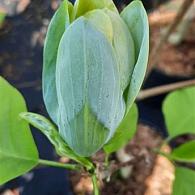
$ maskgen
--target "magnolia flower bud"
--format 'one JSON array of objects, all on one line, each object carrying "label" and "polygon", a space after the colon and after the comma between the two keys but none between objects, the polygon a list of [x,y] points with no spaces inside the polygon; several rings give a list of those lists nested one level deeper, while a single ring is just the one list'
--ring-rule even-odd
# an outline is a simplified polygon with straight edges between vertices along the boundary
[{"label": "magnolia flower bud", "polygon": [[125,116],[128,112],[142,84],[147,65],[149,38],[147,16],[141,2],[137,0],[133,2],[128,6],[119,14],[112,0],[77,0],[74,6],[65,0],[55,14],[50,24],[45,42],[44,55],[43,82],[43,92],[45,104],[49,114],[58,127],[60,133],[64,140],[75,152],[81,156],[90,156],[100,149],[112,138],[118,126],[122,123]]}]

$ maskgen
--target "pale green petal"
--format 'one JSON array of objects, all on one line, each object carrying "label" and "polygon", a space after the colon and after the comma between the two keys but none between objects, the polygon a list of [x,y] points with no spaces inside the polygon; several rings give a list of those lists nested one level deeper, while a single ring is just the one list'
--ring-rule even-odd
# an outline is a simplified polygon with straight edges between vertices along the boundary
[{"label": "pale green petal", "polygon": [[107,9],[105,11],[108,15],[109,16],[112,23],[113,31],[113,39],[112,43],[114,50],[116,54],[116,57],[118,61],[119,70],[120,74],[120,82],[123,92],[128,85],[130,81],[131,75],[132,75],[135,63],[135,52],[134,43],[131,34],[128,29],[127,25],[124,22],[119,15]]},{"label": "pale green petal", "polygon": [[103,10],[97,9],[92,11],[91,11],[84,15],[84,17],[86,17],[95,27],[107,37],[111,44],[112,44],[113,38],[113,31],[112,24],[110,18]]},{"label": "pale green petal", "polygon": [[42,77],[43,81],[42,80],[43,86],[43,96],[46,107],[49,114],[55,123],[57,120],[58,105],[57,98],[56,90],[55,77],[56,64],[57,54],[58,47],[62,36],[66,28],[69,24],[69,19],[67,1],[65,0],[61,5],[53,17],[48,28],[47,36],[46,37],[44,47],[44,52],[43,69],[43,73]]},{"label": "pale green petal", "polygon": [[74,18],[74,8],[71,2],[68,1],[68,6],[69,18],[70,22],[73,22]]},{"label": "pale green petal", "polygon": [[124,89],[128,86],[134,68],[135,62],[135,54],[134,43],[130,32],[129,31],[127,26],[120,16],[114,12],[106,8],[107,9],[99,10],[95,10],[88,12],[85,16],[92,24],[108,38],[115,52],[118,63],[118,66],[120,74],[120,82],[122,91],[126,90]]},{"label": "pale green petal", "polygon": [[77,153],[82,156],[90,156],[102,147],[112,136],[124,115],[125,107],[120,87],[119,76],[116,59],[112,48],[109,42],[104,35],[93,26],[88,20],[82,17],[69,26],[60,43],[57,62],[56,78],[58,99],[60,105],[59,116],[59,125],[60,133],[71,148]]},{"label": "pale green petal", "polygon": [[135,47],[136,62],[131,79],[127,98],[127,108],[126,113],[128,113],[128,111],[132,105],[140,89],[143,82],[147,66],[149,51],[149,30],[148,19],[147,14],[140,0],[136,0],[131,3],[122,11],[121,15],[123,19],[127,25],[132,36],[134,41]]},{"label": "pale green petal", "polygon": [[118,13],[118,11],[114,4],[112,0],[76,0],[74,7],[75,17],[76,18],[85,14],[85,13],[95,9],[100,9],[107,8]]}]

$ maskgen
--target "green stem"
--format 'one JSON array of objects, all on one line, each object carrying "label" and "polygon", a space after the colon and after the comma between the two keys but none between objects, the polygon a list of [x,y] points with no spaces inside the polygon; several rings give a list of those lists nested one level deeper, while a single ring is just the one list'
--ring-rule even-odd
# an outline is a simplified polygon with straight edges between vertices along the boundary
[{"label": "green stem", "polygon": [[61,168],[63,168],[71,170],[81,170],[81,166],[79,165],[70,164],[66,164],[58,162],[52,161],[47,160],[39,159],[39,164],[43,165],[56,167]]},{"label": "green stem", "polygon": [[94,195],[100,195],[99,190],[97,177],[94,173],[92,176],[92,180],[93,186]]},{"label": "green stem", "polygon": [[162,151],[158,149],[156,149],[152,150],[160,155],[165,157],[172,162],[175,160],[171,155]]},{"label": "green stem", "polygon": [[104,163],[107,168],[109,165],[109,156],[111,155],[107,154],[106,154],[105,158],[105,162]]}]

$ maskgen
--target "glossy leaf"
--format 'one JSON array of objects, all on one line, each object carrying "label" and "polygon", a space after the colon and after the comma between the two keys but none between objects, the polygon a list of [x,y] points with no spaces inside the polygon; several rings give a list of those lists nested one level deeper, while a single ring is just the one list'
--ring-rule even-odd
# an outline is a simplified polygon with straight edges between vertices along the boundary
[{"label": "glossy leaf", "polygon": [[75,18],[79,17],[85,14],[85,13],[95,9],[100,9],[107,8],[117,13],[118,13],[118,11],[114,4],[112,0],[86,0],[88,1],[84,0],[76,0],[74,8],[75,16]]},{"label": "glossy leaf", "polygon": [[136,0],[131,3],[122,11],[121,16],[127,25],[134,41],[135,49],[135,58],[136,62],[131,78],[130,85],[128,90],[127,101],[127,106],[126,113],[128,113],[128,111],[133,103],[141,87],[145,74],[147,66],[149,51],[149,30],[148,19],[147,14],[140,0]]},{"label": "glossy leaf", "polygon": [[53,120],[55,123],[57,120],[58,105],[57,98],[56,89],[55,76],[56,66],[57,52],[61,38],[66,28],[69,24],[69,20],[68,5],[66,0],[63,1],[63,2],[53,17],[48,28],[47,36],[46,37],[44,47],[44,52],[43,73],[43,95],[45,104],[48,112],[50,116]]},{"label": "glossy leaf", "polygon": [[82,156],[90,156],[102,147],[112,136],[116,128],[119,124],[123,117],[125,110],[122,94],[120,87],[119,76],[116,59],[112,48],[109,42],[102,33],[97,30],[88,20],[83,17],[79,17],[67,30],[64,35],[60,44],[57,62],[57,69],[56,73],[58,100],[60,106],[59,121],[59,129],[60,133],[71,148],[77,153]]},{"label": "glossy leaf", "polygon": [[94,166],[93,165],[87,158],[83,158],[77,155],[72,151],[61,137],[55,127],[48,119],[41,115],[33,113],[28,112],[24,112],[20,114],[20,117],[25,120],[33,126],[41,131],[49,140],[55,148],[56,152],[61,156],[65,156],[81,164],[89,169],[90,169]]},{"label": "glossy leaf", "polygon": [[173,191],[172,195],[194,195],[195,189],[195,171],[185,168],[180,167],[176,167],[175,174],[175,180],[173,184]]},{"label": "glossy leaf", "polygon": [[187,88],[170,93],[166,98],[163,104],[163,111],[168,132],[170,137],[173,137],[184,134],[189,133],[195,134],[195,87],[190,87],[188,88]]},{"label": "glossy leaf", "polygon": [[0,137],[0,185],[8,181],[29,171],[38,164],[38,153],[32,136],[28,124],[24,121],[20,120],[19,113],[26,111],[26,106],[23,98],[21,94],[6,81],[1,77],[0,78]]},{"label": "glossy leaf", "polygon": [[185,143],[174,149],[173,150],[170,155],[171,158],[177,161],[188,162],[194,162],[195,164],[195,141],[193,140],[194,141],[189,141],[186,143]]},{"label": "glossy leaf", "polygon": [[104,151],[108,154],[115,152],[124,146],[132,139],[135,134],[137,128],[138,114],[138,110],[136,104],[133,104],[133,105],[126,116],[125,117],[117,129],[113,137],[104,147]]}]

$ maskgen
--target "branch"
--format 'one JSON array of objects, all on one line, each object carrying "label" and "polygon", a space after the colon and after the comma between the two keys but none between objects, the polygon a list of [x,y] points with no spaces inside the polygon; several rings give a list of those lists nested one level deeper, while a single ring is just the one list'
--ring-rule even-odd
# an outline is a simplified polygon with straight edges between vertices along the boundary
[{"label": "branch", "polygon": [[148,17],[149,17],[149,23],[150,27],[159,27],[163,26],[168,25],[173,22],[177,13],[175,12],[162,13],[164,14],[159,13],[159,11],[155,11],[151,13],[150,13]]},{"label": "branch", "polygon": [[177,27],[180,23],[188,10],[193,2],[193,0],[184,0],[184,1],[179,10],[174,20],[169,27],[165,34],[158,40],[156,44],[152,50],[150,57],[149,64],[151,65],[148,67],[147,74],[145,75],[149,75],[151,71],[154,67],[158,60],[158,58],[164,44],[165,43],[166,43],[168,39],[171,34]]},{"label": "branch", "polygon": [[167,93],[174,90],[179,89],[190,86],[195,85],[195,79],[193,79],[191,80],[178,82],[171,84],[155,87],[149,89],[141,90],[138,96],[137,95],[137,100],[139,101],[147,98],[159,95],[166,93]]}]

